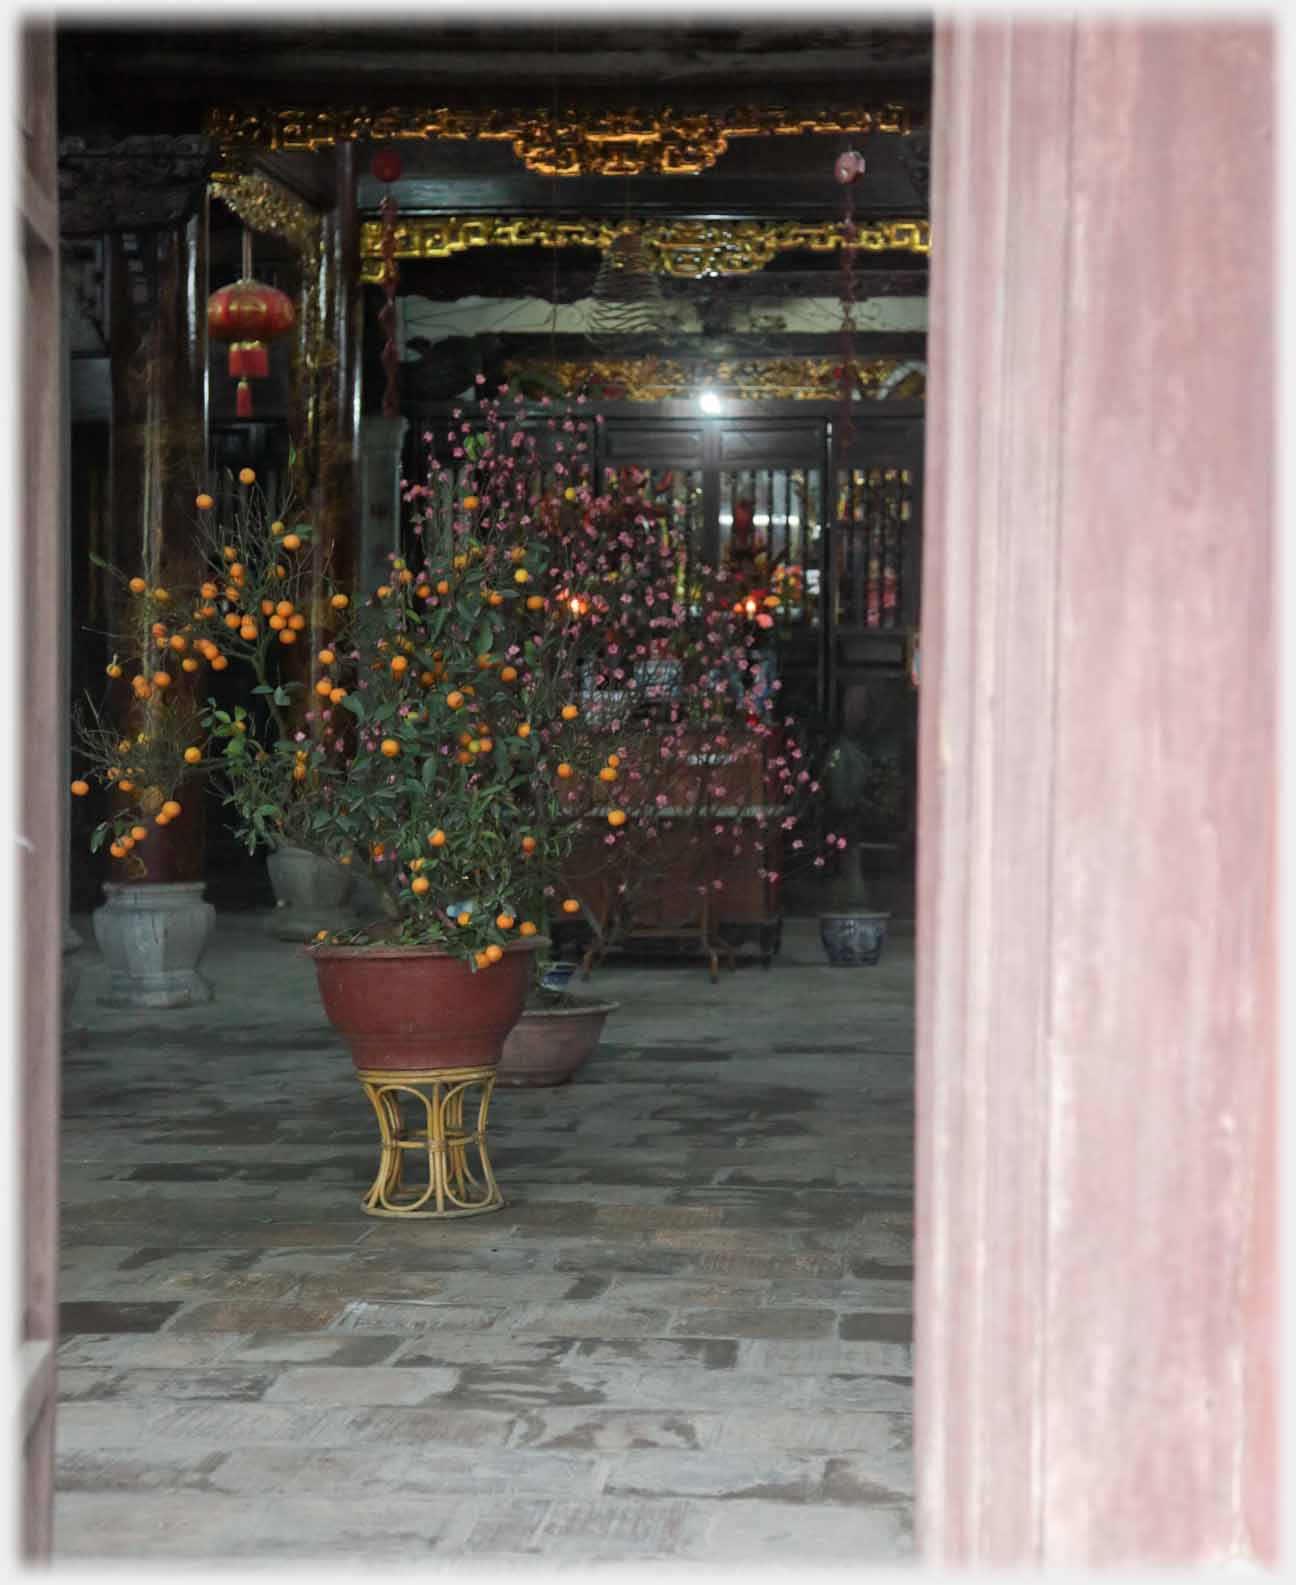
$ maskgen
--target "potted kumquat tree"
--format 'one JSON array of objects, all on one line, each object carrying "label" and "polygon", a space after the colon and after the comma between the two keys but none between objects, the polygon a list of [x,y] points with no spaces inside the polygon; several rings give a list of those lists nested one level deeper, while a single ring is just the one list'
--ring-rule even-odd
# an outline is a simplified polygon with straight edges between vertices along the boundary
[{"label": "potted kumquat tree", "polygon": [[[232,736],[247,732],[256,715],[265,718],[267,734],[281,744],[294,739],[293,710],[305,687],[291,666],[295,645],[306,651],[313,631],[332,614],[308,525],[287,526],[288,500],[276,506],[261,492],[251,467],[224,481],[219,500],[205,489],[195,497],[195,518],[183,546],[190,582],[124,575],[108,568],[124,587],[126,623],[108,667],[108,695],[100,705],[88,700],[76,717],[77,752],[84,768],[71,785],[74,796],[87,796],[95,779],[109,792],[109,814],[91,833],[91,850],[106,848],[121,874],[105,886],[107,902],[95,915],[95,931],[111,971],[110,1000],[128,1005],[171,1006],[209,999],[212,991],[196,970],[215,918],[194,868],[198,844],[160,841],[156,833],[171,822],[197,824],[202,779],[225,762],[211,757],[207,737],[215,721],[228,722]],[[270,867],[304,859],[325,879],[341,902],[351,880],[346,870],[289,846],[300,829],[304,798],[282,800],[276,829],[265,827],[261,803],[239,810],[275,850]],[[238,705],[232,715],[197,702],[204,672],[250,678],[251,712]]]},{"label": "potted kumquat tree", "polygon": [[[219,651],[252,681],[247,705],[224,710],[210,701],[202,724],[220,740],[260,731],[271,747],[243,765],[235,783],[222,773],[229,758],[220,759],[215,781],[238,816],[236,834],[252,851],[259,843],[268,849],[267,867],[278,904],[266,927],[278,939],[308,941],[322,928],[340,928],[351,921],[352,872],[318,851],[309,838],[310,791],[301,763],[314,716],[303,707],[311,697],[306,680],[318,666],[311,655],[348,600],[331,586],[310,525],[293,520],[290,498],[272,501],[250,479],[220,514],[208,494],[201,496],[197,538],[205,575],[199,591],[194,640],[210,654]],[[288,771],[282,783],[278,773],[281,760]]]},{"label": "potted kumquat tree", "polygon": [[412,554],[392,557],[387,580],[363,600],[335,592],[326,602],[333,623],[316,657],[311,704],[297,730],[260,741],[248,709],[211,710],[207,722],[248,841],[267,842],[293,818],[295,842],[369,878],[382,904],[382,917],[320,935],[310,947],[326,1011],[342,1032],[361,1071],[493,1066],[536,981],[549,918],[578,910],[579,902],[560,893],[561,870],[580,820],[593,813],[613,833],[628,821],[606,777],[601,737],[588,729],[578,691],[587,636],[560,596],[571,569],[562,531],[581,523],[581,493],[573,484],[581,445],[573,430],[568,461],[545,464],[535,435],[487,404],[482,416],[452,432],[447,463],[410,491]]}]

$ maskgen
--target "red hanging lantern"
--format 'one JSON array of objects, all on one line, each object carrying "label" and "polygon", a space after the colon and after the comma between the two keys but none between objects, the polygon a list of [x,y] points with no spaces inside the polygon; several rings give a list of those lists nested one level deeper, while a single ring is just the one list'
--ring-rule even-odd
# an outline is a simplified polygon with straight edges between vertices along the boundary
[{"label": "red hanging lantern", "polygon": [[295,322],[295,306],[286,293],[251,278],[251,236],[245,232],[243,278],[216,291],[209,299],[207,312],[209,333],[214,340],[229,343],[228,370],[231,377],[237,379],[236,412],[240,419],[252,418],[252,394],[249,379],[269,377],[269,343],[290,330]]}]

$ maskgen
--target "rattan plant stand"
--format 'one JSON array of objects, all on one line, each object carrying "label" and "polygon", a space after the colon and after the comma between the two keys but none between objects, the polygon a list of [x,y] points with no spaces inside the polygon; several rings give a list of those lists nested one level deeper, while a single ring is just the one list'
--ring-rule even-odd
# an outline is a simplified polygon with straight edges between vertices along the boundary
[{"label": "rattan plant stand", "polygon": [[[467,1067],[421,1071],[357,1071],[357,1076],[376,1113],[381,1139],[381,1159],[374,1183],[360,1204],[366,1213],[378,1217],[449,1218],[479,1214],[502,1208],[504,1201],[494,1176],[486,1144],[487,1115],[496,1077],[495,1067]],[[426,1166],[426,1181],[406,1182],[406,1169],[411,1157]],[[464,1124],[466,1104],[473,1090],[478,1090],[475,1125]],[[406,1120],[406,1109],[417,1115],[422,1106],[424,1128]]]}]

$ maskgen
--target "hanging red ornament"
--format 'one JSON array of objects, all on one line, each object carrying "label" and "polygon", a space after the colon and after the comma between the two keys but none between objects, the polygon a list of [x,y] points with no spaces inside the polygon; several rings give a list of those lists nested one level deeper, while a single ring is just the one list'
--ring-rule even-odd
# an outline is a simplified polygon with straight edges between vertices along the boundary
[{"label": "hanging red ornament", "polygon": [[284,292],[251,278],[251,236],[244,232],[243,278],[219,289],[209,298],[207,312],[209,334],[215,340],[229,343],[228,370],[231,377],[237,379],[236,412],[240,419],[252,418],[252,393],[248,380],[269,377],[268,344],[291,329],[295,321],[294,303]]},{"label": "hanging red ornament", "polygon": [[390,149],[383,149],[376,154],[371,163],[371,172],[376,180],[388,185],[400,179],[404,166],[398,153]]},{"label": "hanging red ornament", "polygon": [[840,155],[836,162],[834,169],[837,181],[844,185],[851,183],[864,174],[865,162],[863,156],[852,150],[848,150]]},{"label": "hanging red ornament", "polygon": [[371,169],[375,178],[389,187],[380,202],[382,268],[379,282],[385,301],[377,320],[385,339],[380,361],[386,373],[382,410],[384,418],[400,417],[397,332],[396,291],[399,271],[396,261],[398,203],[390,186],[400,178],[402,170],[401,158],[391,149],[380,151],[373,159]]},{"label": "hanging red ornament", "polygon": [[842,360],[838,370],[839,393],[838,464],[848,463],[854,431],[853,405],[855,374],[855,310],[854,255],[859,238],[854,219],[854,182],[864,169],[864,159],[854,151],[847,150],[838,157],[834,169],[837,180],[844,187],[844,210],[842,226],[842,285],[841,289],[842,319]]}]

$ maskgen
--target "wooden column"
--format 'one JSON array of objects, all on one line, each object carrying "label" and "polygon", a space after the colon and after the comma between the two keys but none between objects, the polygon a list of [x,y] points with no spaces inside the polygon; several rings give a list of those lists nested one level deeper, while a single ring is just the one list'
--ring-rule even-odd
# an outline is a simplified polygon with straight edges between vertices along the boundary
[{"label": "wooden column", "polygon": [[[299,211],[291,231],[301,250],[302,277],[290,412],[291,437],[296,455],[292,486],[301,515],[315,528],[316,567],[333,582],[350,590],[355,587],[358,556],[358,439],[360,392],[360,265],[355,146],[343,143],[334,155],[334,200],[332,208],[309,224],[309,240],[303,245],[306,229]],[[285,674],[304,685],[293,708],[302,725],[316,703],[312,685],[320,674],[316,657],[330,623],[323,577],[314,583],[310,606],[310,643],[297,646],[285,664]]]},{"label": "wooden column", "polygon": [[304,287],[298,339],[293,428],[299,459],[294,485],[337,581],[351,586],[356,574],[356,480],[360,385],[360,237],[356,193],[356,146],[346,143],[335,150],[335,203],[319,224],[319,244],[303,258]]},{"label": "wooden column", "polygon": [[[138,570],[152,587],[193,583],[201,567],[193,537],[194,496],[206,480],[207,392],[207,213],[205,196],[195,216],[150,232],[112,233],[109,239],[111,369],[113,410],[111,461],[115,566],[130,576]],[[201,879],[203,852],[203,800],[195,796],[184,799],[184,814],[139,850],[148,882],[191,882]],[[125,602],[118,597],[116,622],[126,622]],[[113,873],[114,881],[129,881],[130,875]]]},{"label": "wooden column", "polygon": [[1275,37],[1267,23],[1113,18],[1024,22],[967,18],[938,25],[919,829],[917,1451],[920,1545],[927,1564],[944,1567],[1274,1564],[1276,1560],[1275,1199],[1275,1034],[1274,193]]},{"label": "wooden column", "polygon": [[19,886],[10,930],[20,954],[16,983],[20,996],[17,1060],[19,1117],[12,1127],[20,1148],[21,1312],[18,1363],[22,1479],[18,1513],[20,1554],[24,1561],[45,1561],[51,1555],[57,1335],[60,1060],[60,966],[64,909],[63,812],[66,798],[61,735],[48,727],[66,713],[57,651],[62,623],[60,338],[55,49],[52,28],[28,23],[21,37],[21,158],[19,200],[22,283],[20,296],[22,509],[15,526],[23,575],[21,642],[14,647],[20,676],[12,699],[29,730],[17,732],[19,789],[14,801],[21,863],[9,872]]}]

